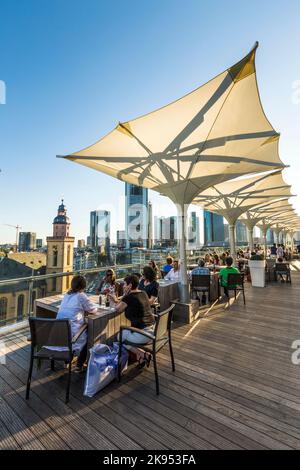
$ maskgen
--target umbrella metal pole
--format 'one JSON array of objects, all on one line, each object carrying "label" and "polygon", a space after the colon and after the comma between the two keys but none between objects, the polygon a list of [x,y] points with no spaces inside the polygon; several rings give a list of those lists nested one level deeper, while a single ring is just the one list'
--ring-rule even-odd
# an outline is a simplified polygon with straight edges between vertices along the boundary
[{"label": "umbrella metal pole", "polygon": [[253,227],[247,227],[248,239],[249,246],[250,250],[250,252],[252,252],[254,248],[253,235]]},{"label": "umbrella metal pole", "polygon": [[180,301],[184,303],[190,302],[189,284],[188,280],[187,271],[186,246],[186,227],[187,207],[183,204],[177,205],[178,217],[178,226],[179,244],[180,266],[180,271],[179,275],[180,279],[179,286]]},{"label": "umbrella metal pole", "polygon": [[229,224],[229,235],[230,251],[231,257],[233,258],[234,264],[236,260],[236,247],[235,232],[235,228],[236,224],[234,222],[233,224]]},{"label": "umbrella metal pole", "polygon": [[267,257],[267,229],[263,228],[265,229],[262,229],[263,235],[263,239],[264,249],[265,257]]}]

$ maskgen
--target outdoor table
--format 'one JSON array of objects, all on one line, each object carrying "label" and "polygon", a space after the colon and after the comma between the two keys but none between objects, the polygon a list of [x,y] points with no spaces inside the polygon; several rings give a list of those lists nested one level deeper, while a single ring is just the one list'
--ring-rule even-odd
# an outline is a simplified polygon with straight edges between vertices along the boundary
[{"label": "outdoor table", "polygon": [[[88,326],[88,349],[98,342],[111,344],[116,338],[116,336],[120,329],[121,324],[130,326],[130,321],[126,319],[124,312],[120,313],[114,312],[112,308],[99,305],[97,314],[88,314],[86,318]],[[55,296],[48,297],[35,300],[35,316],[41,318],[55,318],[64,295],[60,294]],[[88,295],[89,299],[97,305],[99,297],[96,295]]]},{"label": "outdoor table", "polygon": [[159,285],[159,292],[158,294],[160,307],[160,311],[164,311],[166,309],[171,305],[172,301],[179,298],[179,282],[177,281],[173,281],[163,280],[163,279],[158,281]]},{"label": "outdoor table", "polygon": [[[126,319],[125,312],[119,313],[113,312],[111,308],[99,305],[99,295],[88,295],[89,299],[99,308],[97,314],[88,314],[86,318],[88,326],[88,348],[92,347],[96,342],[109,343],[114,341],[121,325],[131,325],[130,321]],[[34,303],[34,312],[36,317],[45,318],[56,318],[64,294],[57,295],[38,299],[36,299]],[[171,301],[179,297],[178,281],[169,281],[159,280],[159,299],[161,312],[171,306]]]}]

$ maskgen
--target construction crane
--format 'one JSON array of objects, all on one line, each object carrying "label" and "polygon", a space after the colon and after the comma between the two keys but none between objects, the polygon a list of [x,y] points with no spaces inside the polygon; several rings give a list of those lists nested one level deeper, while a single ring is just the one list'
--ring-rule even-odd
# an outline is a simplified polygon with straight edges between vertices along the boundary
[{"label": "construction crane", "polygon": [[18,250],[18,241],[19,231],[22,227],[18,225],[16,226],[8,224],[3,224],[3,225],[15,228],[16,230],[16,237],[15,252],[19,251]]}]

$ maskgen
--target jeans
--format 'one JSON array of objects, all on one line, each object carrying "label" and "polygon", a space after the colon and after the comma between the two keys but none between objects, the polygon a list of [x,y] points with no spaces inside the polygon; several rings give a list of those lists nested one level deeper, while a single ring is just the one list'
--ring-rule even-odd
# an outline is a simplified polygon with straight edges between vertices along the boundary
[{"label": "jeans", "polygon": [[[138,344],[146,344],[152,340],[148,338],[139,333],[129,331],[131,330],[126,330],[126,329],[122,331],[122,341],[126,341]],[[143,331],[153,334],[154,332],[154,326],[150,326],[152,327],[146,327]],[[124,345],[125,348],[129,350],[133,347],[129,345]],[[119,336],[120,336],[118,333],[118,340],[120,339]]]},{"label": "jeans", "polygon": [[77,366],[81,368],[86,360],[87,356],[87,342],[84,347],[81,350],[78,356],[77,362]]}]

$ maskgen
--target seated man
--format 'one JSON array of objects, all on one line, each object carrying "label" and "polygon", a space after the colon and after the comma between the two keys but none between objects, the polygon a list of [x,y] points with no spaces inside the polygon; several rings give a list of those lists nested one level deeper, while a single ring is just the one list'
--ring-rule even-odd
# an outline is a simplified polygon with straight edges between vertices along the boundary
[{"label": "seated man", "polygon": [[[228,285],[228,278],[229,274],[239,273],[238,269],[234,267],[232,267],[233,262],[233,258],[229,256],[229,257],[226,258],[226,267],[221,269],[220,272],[219,277],[220,275],[220,281],[221,285],[224,289],[224,294],[225,294],[227,298],[229,298]],[[235,286],[231,286],[229,287],[233,287]]]},{"label": "seated man", "polygon": [[[209,275],[210,273],[210,271],[208,267],[205,267],[205,262],[203,259],[199,259],[199,263],[198,261],[199,266],[198,267],[193,269],[190,275],[192,280],[192,276],[195,275]],[[202,294],[202,298],[201,302],[203,306],[204,305],[207,303],[206,297],[206,293],[204,290]],[[201,289],[200,287],[199,290]]]},{"label": "seated man", "polygon": [[[284,261],[282,257],[279,257],[276,264],[278,265],[282,265],[281,264],[285,267],[286,267],[286,272],[281,273],[280,271],[275,271],[276,275],[276,280],[278,280],[278,275],[280,278],[282,283],[286,282],[288,279],[288,275],[287,273],[289,269],[288,264],[287,266],[285,262],[284,264]],[[286,278],[285,280],[283,274],[286,274]],[[276,270],[276,267],[275,268]]]},{"label": "seated man", "polygon": [[175,260],[173,262],[173,266],[165,276],[164,279],[167,280],[171,281],[175,281],[179,280],[180,268],[180,266],[179,261]]}]

